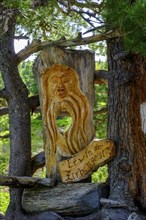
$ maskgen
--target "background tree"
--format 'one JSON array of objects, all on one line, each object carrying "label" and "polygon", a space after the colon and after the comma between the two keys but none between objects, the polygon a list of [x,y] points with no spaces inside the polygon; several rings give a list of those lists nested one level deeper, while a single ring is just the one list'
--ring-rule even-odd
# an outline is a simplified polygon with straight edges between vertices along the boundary
[{"label": "background tree", "polygon": [[[60,1],[26,1],[25,2],[3,0],[0,4],[0,17],[1,21],[0,30],[0,69],[3,76],[5,87],[0,93],[2,97],[7,99],[9,107],[10,127],[10,146],[11,150],[10,165],[10,174],[20,176],[25,175],[30,176],[30,159],[31,155],[30,138],[30,116],[29,112],[32,105],[28,96],[28,91],[25,85],[22,81],[18,71],[18,64],[33,53],[37,52],[47,46],[53,43],[50,41],[40,41],[44,40],[56,39],[54,44],[66,47],[86,44],[100,41],[107,40],[108,52],[109,74],[109,98],[108,137],[115,141],[117,148],[117,152],[115,160],[110,164],[110,199],[118,201],[117,206],[126,208],[126,210],[146,209],[145,181],[146,183],[145,162],[145,107],[145,58],[141,56],[145,55],[145,16],[146,2],[143,0],[131,1],[125,0],[115,1],[111,0],[103,1],[90,1],[86,0],[82,1],[77,0],[73,1]],[[22,190],[16,189],[11,189],[11,200],[9,208],[7,212],[6,219],[19,219],[24,216],[21,207],[21,198]],[[15,33],[17,33],[17,38],[28,38],[30,34],[32,39],[37,37],[39,41],[33,41],[23,50],[16,55],[14,51],[14,45]],[[69,30],[73,32],[72,38],[76,35],[75,40],[58,39],[66,34],[65,30]],[[89,30],[85,33],[95,33],[90,37],[82,38],[81,33],[77,36],[76,33],[82,31],[84,26]],[[110,219],[115,219],[112,214],[108,211],[108,215],[112,215]],[[112,207],[107,199],[107,205]],[[33,16],[34,22],[30,21]],[[61,19],[63,19],[63,28],[62,25]],[[73,25],[69,25],[71,21]],[[116,206],[114,202],[112,206]]]},{"label": "background tree", "polygon": [[[108,23],[108,27],[112,27],[118,29],[124,36],[119,39],[109,40],[108,43],[108,58],[110,75],[109,86],[109,98],[108,131],[108,137],[114,140],[117,145],[117,156],[110,166],[110,178],[111,194],[110,198],[117,199],[130,208],[141,207],[145,210],[146,208],[145,182],[146,178],[145,165],[144,159],[146,155],[145,146],[145,118],[144,114],[145,110],[145,99],[146,95],[145,90],[146,58],[142,55],[145,55],[145,44],[144,39],[145,33],[145,19],[144,15],[146,7],[146,1],[118,1],[115,7],[114,2],[109,0],[107,3],[108,10],[107,15]],[[117,20],[115,18],[117,9],[120,13]]]}]

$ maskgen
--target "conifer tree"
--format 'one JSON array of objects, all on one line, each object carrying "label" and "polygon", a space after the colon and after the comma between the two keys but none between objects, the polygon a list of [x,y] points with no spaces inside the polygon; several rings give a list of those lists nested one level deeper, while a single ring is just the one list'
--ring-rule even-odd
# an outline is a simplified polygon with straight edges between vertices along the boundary
[{"label": "conifer tree", "polygon": [[[108,104],[108,127],[107,136],[115,142],[116,146],[116,156],[109,166],[109,177],[110,195],[102,212],[102,220],[109,218],[113,220],[122,219],[128,219],[129,214],[133,211],[146,211],[146,151],[146,123],[146,103],[146,81],[145,77],[146,71],[146,45],[145,41],[146,35],[146,0],[112,0],[102,1],[76,0],[72,1],[68,0],[34,1],[14,1],[2,0],[0,4],[0,70],[2,74],[5,87],[0,93],[0,96],[6,99],[9,105],[10,129],[11,140],[10,149],[11,153],[10,162],[10,175],[22,176],[30,174],[31,145],[30,134],[30,103],[26,86],[19,75],[18,64],[32,54],[41,50],[46,46],[52,44],[49,40],[53,39],[57,40],[56,45],[66,47],[86,44],[106,40],[107,44],[108,66],[109,75]],[[26,216],[21,207],[21,202],[22,190],[18,189],[11,189],[11,201],[6,216],[6,220],[23,219],[32,219],[32,216]],[[29,44],[28,47],[16,54],[14,50],[14,40],[17,34],[18,39],[25,38],[39,38]],[[91,33],[94,35],[85,39],[80,35],[73,40],[58,39],[66,34],[68,38],[77,36],[77,32],[81,31],[83,26],[87,28],[86,33]],[[69,31],[73,35],[67,35]],[[72,27],[69,22],[72,22]]]}]

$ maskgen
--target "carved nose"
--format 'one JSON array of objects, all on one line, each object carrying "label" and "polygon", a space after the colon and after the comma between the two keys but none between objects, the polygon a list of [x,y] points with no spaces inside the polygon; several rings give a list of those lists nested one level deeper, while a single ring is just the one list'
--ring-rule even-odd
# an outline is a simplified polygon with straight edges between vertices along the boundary
[{"label": "carved nose", "polygon": [[58,90],[63,89],[63,87],[64,87],[62,83],[61,82],[57,84],[57,89],[60,89]]}]

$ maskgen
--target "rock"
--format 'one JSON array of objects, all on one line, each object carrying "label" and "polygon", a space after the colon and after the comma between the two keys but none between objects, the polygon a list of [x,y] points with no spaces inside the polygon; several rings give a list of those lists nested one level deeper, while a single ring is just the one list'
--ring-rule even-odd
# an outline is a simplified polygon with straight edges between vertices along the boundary
[{"label": "rock", "polygon": [[98,219],[101,220],[126,220],[128,217],[130,213],[127,209],[121,208],[105,208],[107,209],[102,209],[100,218]]},{"label": "rock", "polygon": [[94,212],[96,213],[92,213],[92,214],[80,217],[64,217],[65,220],[99,220],[99,215],[100,217],[99,212]]},{"label": "rock", "polygon": [[128,219],[126,220],[141,220],[141,217],[134,212],[132,212],[128,217]]},{"label": "rock", "polygon": [[127,205],[121,201],[109,199],[103,198],[101,198],[100,201],[101,204],[104,205],[105,208],[115,208],[113,207],[120,208],[127,208]]},{"label": "rock", "polygon": [[38,214],[30,216],[29,215],[24,217],[23,220],[63,220],[65,219],[53,212],[43,212]]},{"label": "rock", "polygon": [[4,220],[4,216],[5,217],[1,212],[0,214],[0,220]]}]

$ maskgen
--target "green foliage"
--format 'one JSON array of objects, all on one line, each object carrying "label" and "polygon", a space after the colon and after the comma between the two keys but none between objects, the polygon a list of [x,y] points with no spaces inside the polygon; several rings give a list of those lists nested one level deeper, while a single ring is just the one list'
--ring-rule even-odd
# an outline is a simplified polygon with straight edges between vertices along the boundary
[{"label": "green foliage", "polygon": [[0,189],[0,212],[5,213],[6,210],[8,206],[10,199],[9,193],[7,188],[5,188],[5,191],[1,186]]},{"label": "green foliage", "polygon": [[[4,161],[3,160],[5,159],[1,159],[1,155],[3,157],[7,156],[4,154],[7,154],[9,151],[9,139],[7,138],[1,138],[6,136],[9,135],[9,118],[7,114],[6,116],[4,116],[0,117],[0,125],[1,123],[0,132],[0,137],[1,135],[0,142],[0,160]],[[1,166],[1,162],[0,164]],[[1,169],[0,171],[1,173]]]},{"label": "green foliage", "polygon": [[7,151],[6,150],[4,154],[3,149],[0,153],[0,173],[1,175],[5,175],[8,174],[8,166],[9,156],[9,152]]},{"label": "green foliage", "polygon": [[22,63],[21,63],[19,67],[19,69],[20,75],[23,81],[27,87],[29,92],[30,97],[32,95],[36,95],[38,94],[37,83],[37,82],[33,74],[32,69],[33,62],[31,61],[26,61]]},{"label": "green foliage", "polygon": [[32,154],[33,156],[38,153],[42,151],[43,151],[43,137],[42,124],[42,120],[40,114],[41,113],[34,113],[31,117],[31,138],[32,144],[31,142],[32,146]]},{"label": "green foliage", "polygon": [[20,11],[17,17],[16,32],[19,35],[31,35],[32,38],[39,38],[42,40],[56,40],[60,38],[65,36],[67,38],[72,37],[70,36],[75,37],[77,33],[81,31],[83,27],[87,27],[88,25],[87,24],[78,13],[74,13],[73,11],[70,11],[69,14],[66,12],[64,12],[64,7],[60,7],[60,6],[57,0],[46,0],[46,5],[45,3],[42,7],[41,5],[41,1],[37,0],[40,2],[40,7],[39,4],[37,6],[37,1],[27,0],[23,1],[24,0],[3,0],[3,4],[8,8],[14,8]]},{"label": "green foliage", "polygon": [[[2,136],[9,134],[9,125],[8,127],[9,120],[8,116],[2,116],[4,117],[0,117],[0,137],[1,135],[0,142],[0,175],[6,175],[8,174],[8,170],[9,154],[9,138],[2,138]],[[6,210],[9,202],[9,195],[8,191],[6,187],[0,187],[0,212],[5,213]]]},{"label": "green foliage", "polygon": [[[41,40],[58,40],[56,39],[63,37],[61,36],[69,37],[74,35],[75,37],[75,31],[79,32],[80,31],[81,23],[85,25],[85,23],[78,14],[72,13],[70,13],[70,16],[66,16],[66,15],[59,6],[57,2],[58,1],[53,0],[51,1],[49,0],[46,6],[33,8],[31,2],[32,1],[27,1],[24,5],[23,1],[18,5],[19,9],[21,12],[19,16],[17,18],[17,30],[16,28],[17,33],[22,34],[22,31],[30,34],[34,38],[41,38]],[[32,20],[33,17],[33,22]],[[80,26],[79,24],[80,21]]]},{"label": "green foliage", "polygon": [[92,181],[93,183],[98,182],[98,183],[105,182],[108,176],[108,169],[106,165],[102,167],[98,167],[100,168],[95,172],[92,174]]},{"label": "green foliage", "polygon": [[95,110],[94,117],[94,123],[96,130],[96,136],[99,138],[105,138],[106,136],[107,116],[106,112],[104,112],[100,114],[98,114],[98,110],[99,111],[106,108],[107,106],[107,85],[103,85],[105,84],[101,85],[96,85],[95,88],[96,97],[95,98],[95,103],[94,112]]},{"label": "green foliage", "polygon": [[[95,98],[94,115],[94,123],[96,130],[96,137],[100,138],[106,138],[107,119],[107,115],[106,112],[103,111],[103,113],[98,114],[98,112],[107,107],[107,94],[108,86],[106,84],[103,84],[99,85],[95,85]],[[107,63],[105,62],[96,62],[96,69],[107,69]]]},{"label": "green foliage", "polygon": [[106,18],[109,29],[111,29],[118,28],[124,35],[124,40],[126,49],[132,52],[140,53],[144,55],[146,55],[146,46],[145,42],[146,30],[146,0],[138,0],[133,2],[135,3],[130,3],[130,1],[124,0],[120,0],[116,1],[112,0],[107,0],[106,8],[107,10],[103,13]]},{"label": "green foliage", "polygon": [[1,91],[4,87],[4,82],[3,81],[1,71],[0,74],[0,89]]},{"label": "green foliage", "polygon": [[[106,44],[103,40],[102,42],[98,42],[94,43],[88,45],[89,49],[93,50],[94,51],[96,56],[106,56],[107,50]],[[100,64],[98,62],[98,70],[100,68]],[[106,64],[106,62],[103,62],[103,64]]]},{"label": "green foliage", "polygon": [[67,116],[63,117],[58,117],[56,122],[58,127],[61,129],[65,131],[68,130],[68,129],[70,126],[72,122],[72,118]]}]

